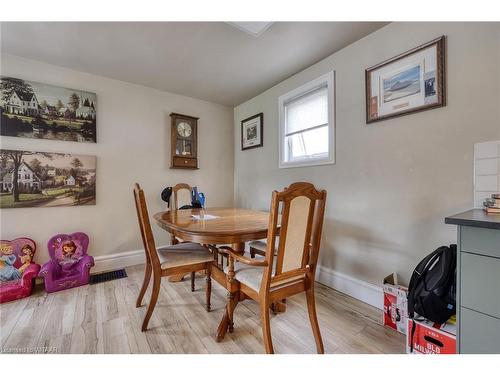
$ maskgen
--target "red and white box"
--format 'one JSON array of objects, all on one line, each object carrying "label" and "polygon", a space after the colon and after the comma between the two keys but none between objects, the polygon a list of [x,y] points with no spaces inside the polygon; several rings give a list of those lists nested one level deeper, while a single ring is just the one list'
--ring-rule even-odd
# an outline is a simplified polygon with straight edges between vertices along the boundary
[{"label": "red and white box", "polygon": [[383,291],[384,297],[383,320],[384,325],[404,334],[406,333],[407,325],[407,318],[408,314],[407,309],[407,294],[408,288],[397,284],[397,275],[394,273],[384,278]]},{"label": "red and white box", "polygon": [[407,353],[410,353],[410,347],[413,346],[413,353],[418,354],[456,354],[456,324],[449,320],[448,322],[441,324],[434,323],[429,321],[415,321],[415,331],[413,337],[413,343],[411,344],[412,339],[411,336],[413,324],[413,320],[408,318],[407,341]]}]

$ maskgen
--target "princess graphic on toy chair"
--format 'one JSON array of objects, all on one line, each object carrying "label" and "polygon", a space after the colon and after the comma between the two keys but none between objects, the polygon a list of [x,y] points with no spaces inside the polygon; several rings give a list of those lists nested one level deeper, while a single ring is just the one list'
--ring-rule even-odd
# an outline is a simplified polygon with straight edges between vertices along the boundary
[{"label": "princess graphic on toy chair", "polygon": [[33,247],[28,244],[27,244],[22,247],[21,252],[23,254],[20,258],[22,264],[18,269],[20,273],[23,273],[26,268],[28,268],[32,261],[34,255],[35,249],[34,251]]},{"label": "princess graphic on toy chair", "polygon": [[60,262],[61,265],[72,265],[78,262],[81,257],[78,257],[76,254],[77,247],[74,242],[70,240],[70,241],[65,242],[61,247],[62,251],[61,252],[62,258]]},{"label": "princess graphic on toy chair", "polygon": [[17,299],[26,297],[30,295],[33,289],[34,281],[38,274],[40,269],[39,265],[33,262],[33,257],[36,250],[36,245],[34,241],[28,238],[17,238],[13,240],[1,240],[0,245],[0,303],[8,302]]},{"label": "princess graphic on toy chair", "polygon": [[13,248],[11,244],[6,243],[2,243],[0,246],[0,281],[9,281],[19,279],[21,278],[21,273],[18,269],[13,266],[16,261],[16,256],[13,252]]}]

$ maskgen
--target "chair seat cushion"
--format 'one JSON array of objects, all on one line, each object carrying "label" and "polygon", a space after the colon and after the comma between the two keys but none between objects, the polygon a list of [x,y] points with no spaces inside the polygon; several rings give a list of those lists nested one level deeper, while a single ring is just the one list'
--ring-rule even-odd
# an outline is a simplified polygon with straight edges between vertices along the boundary
[{"label": "chair seat cushion", "polygon": [[[241,283],[259,292],[262,280],[264,269],[265,271],[266,267],[260,266],[250,266],[239,262],[235,262],[234,267],[235,275],[235,279]],[[276,258],[273,264],[273,273],[274,275],[276,264]],[[264,260],[264,257],[256,256],[255,259],[260,260]],[[224,272],[227,273],[228,271],[228,266],[224,267]]]},{"label": "chair seat cushion", "polygon": [[201,245],[196,243],[189,243],[181,243],[165,247],[157,250],[158,256],[163,269],[186,265],[190,265],[195,264],[209,262],[214,260],[213,254],[208,249]]}]

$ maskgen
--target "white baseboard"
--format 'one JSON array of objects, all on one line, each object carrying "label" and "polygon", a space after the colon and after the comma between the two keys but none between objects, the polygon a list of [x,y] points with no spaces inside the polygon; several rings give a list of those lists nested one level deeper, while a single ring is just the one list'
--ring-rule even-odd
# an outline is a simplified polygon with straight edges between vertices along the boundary
[{"label": "white baseboard", "polygon": [[95,265],[91,270],[92,274],[98,273],[106,271],[115,270],[122,268],[145,263],[145,254],[143,249],[137,250],[106,255],[94,257]]},{"label": "white baseboard", "polygon": [[[316,280],[323,284],[380,309],[383,309],[383,292],[381,287],[352,277],[318,265]],[[98,273],[146,263],[145,258],[144,249],[94,257],[95,267],[92,268],[91,273]]]},{"label": "white baseboard", "polygon": [[321,283],[332,288],[380,309],[383,309],[383,292],[382,287],[363,281],[322,266],[318,266],[316,280]]}]

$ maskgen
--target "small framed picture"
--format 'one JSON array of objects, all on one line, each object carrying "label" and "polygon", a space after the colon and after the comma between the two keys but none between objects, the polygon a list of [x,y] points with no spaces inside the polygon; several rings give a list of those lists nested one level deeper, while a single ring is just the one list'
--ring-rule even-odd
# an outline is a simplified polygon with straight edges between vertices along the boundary
[{"label": "small framed picture", "polygon": [[261,147],[263,146],[263,112],[258,114],[250,117],[241,121],[241,146],[242,150],[247,150],[252,148]]},{"label": "small framed picture", "polygon": [[427,43],[367,69],[365,73],[366,87],[366,123],[370,123],[394,117],[443,106],[445,105],[445,36],[442,36]]}]

